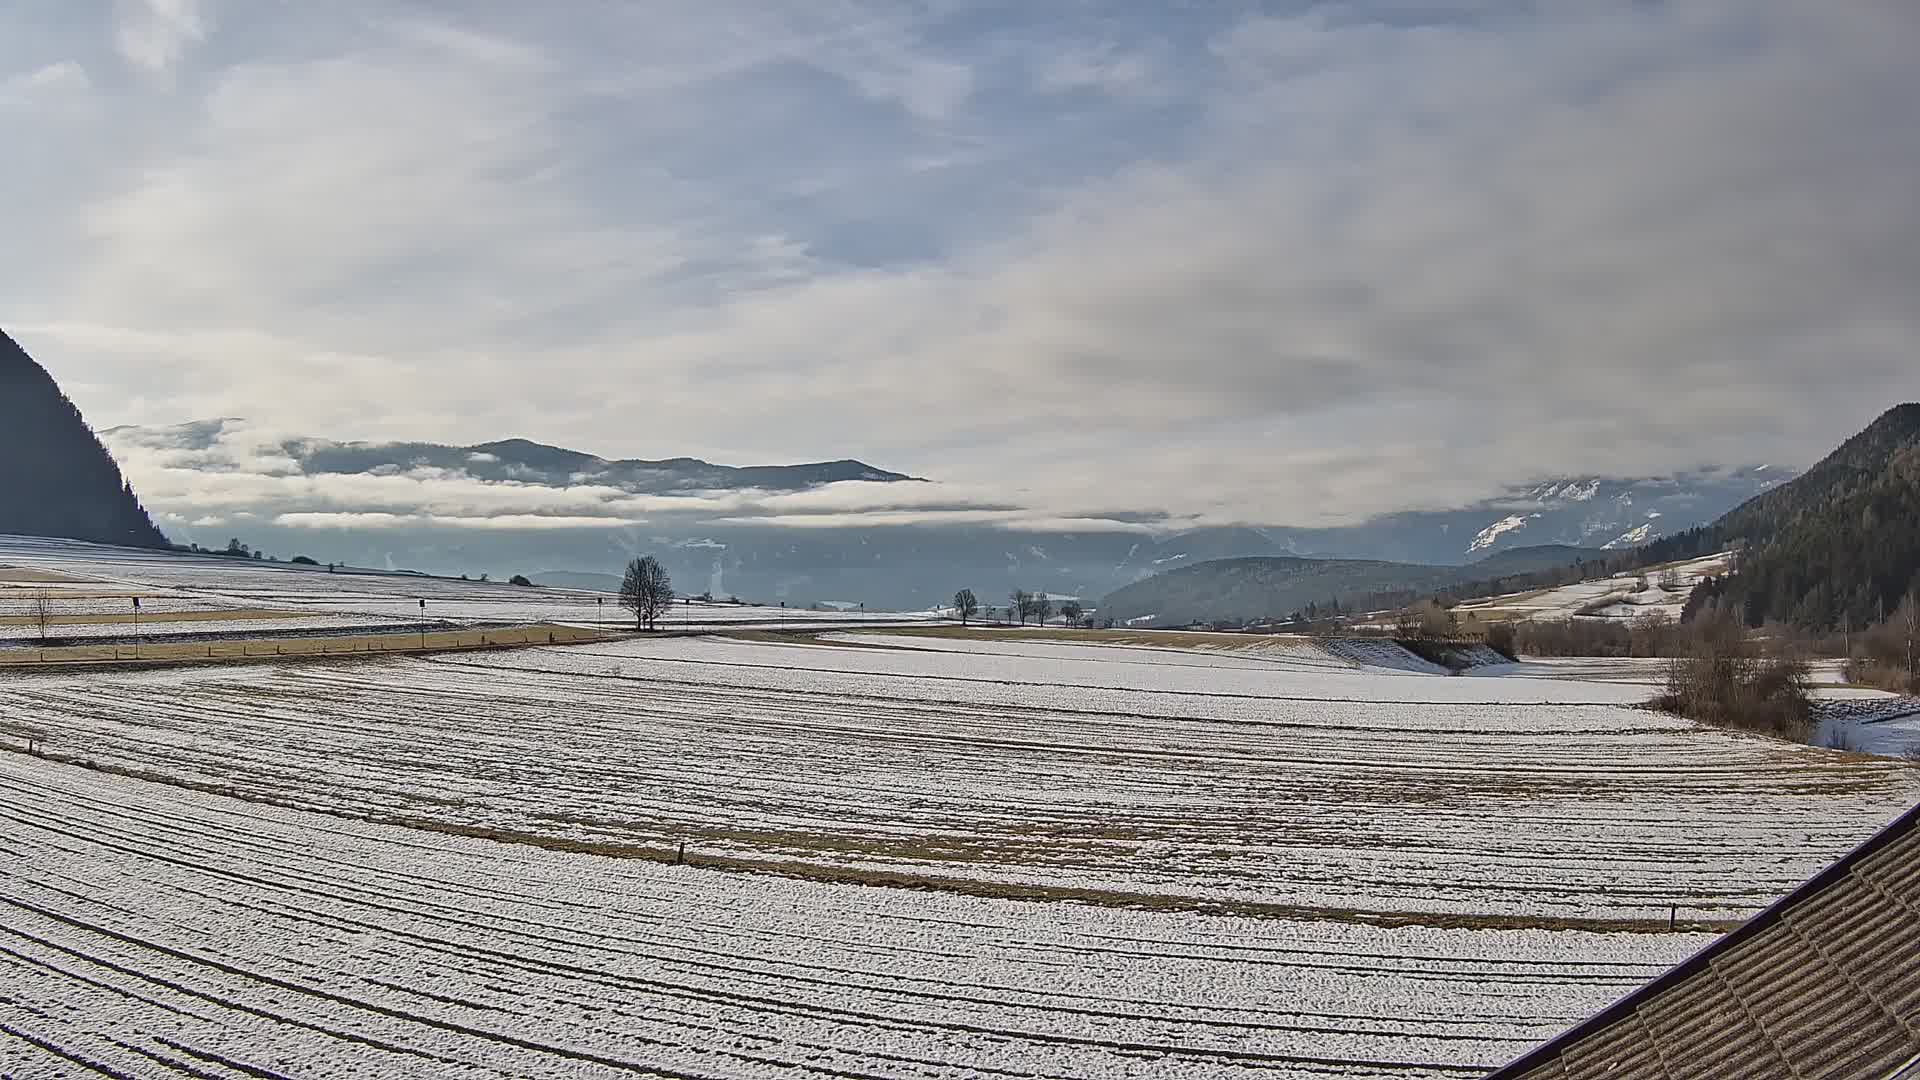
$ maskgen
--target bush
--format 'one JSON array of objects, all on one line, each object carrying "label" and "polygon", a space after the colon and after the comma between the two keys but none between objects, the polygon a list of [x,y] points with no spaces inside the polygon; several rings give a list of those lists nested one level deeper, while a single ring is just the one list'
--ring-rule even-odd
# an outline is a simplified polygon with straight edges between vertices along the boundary
[{"label": "bush", "polygon": [[1510,660],[1518,660],[1517,630],[1512,622],[1499,622],[1487,627],[1485,640],[1489,647]]},{"label": "bush", "polygon": [[1736,621],[1721,616],[1696,623],[1684,645],[1684,653],[1669,664],[1667,690],[1652,702],[1658,709],[1717,726],[1754,731],[1802,742],[1808,741],[1813,728],[1807,665],[1793,656],[1764,657]]},{"label": "bush", "polygon": [[1868,657],[1850,658],[1845,667],[1845,676],[1848,682],[1904,694],[1920,694],[1920,679],[1910,675],[1902,668]]},{"label": "bush", "polygon": [[289,560],[291,564],[310,566],[319,566],[318,562],[312,558],[302,555],[297,555]]},{"label": "bush", "polygon": [[531,587],[534,583],[524,575],[515,574],[509,580],[509,584],[514,586]]},{"label": "bush", "polygon": [[1626,626],[1610,620],[1579,618],[1581,619],[1529,621],[1520,625],[1516,633],[1517,651],[1526,655],[1553,656],[1627,657],[1633,654],[1632,635]]}]

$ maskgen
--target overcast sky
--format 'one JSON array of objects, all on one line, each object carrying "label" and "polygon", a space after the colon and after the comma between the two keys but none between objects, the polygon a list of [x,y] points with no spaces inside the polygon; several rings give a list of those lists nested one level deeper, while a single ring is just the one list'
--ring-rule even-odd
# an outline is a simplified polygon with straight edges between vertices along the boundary
[{"label": "overcast sky", "polygon": [[102,426],[244,415],[260,430],[466,443],[520,436],[614,456],[777,462],[854,457],[1067,516],[1147,509],[1194,520],[1309,524],[1467,501],[1539,475],[1662,471],[1710,462],[1807,462],[1895,401],[1920,395],[1920,5],[1908,0],[1343,0],[1339,2],[558,2],[0,0],[1,206],[0,319]]}]

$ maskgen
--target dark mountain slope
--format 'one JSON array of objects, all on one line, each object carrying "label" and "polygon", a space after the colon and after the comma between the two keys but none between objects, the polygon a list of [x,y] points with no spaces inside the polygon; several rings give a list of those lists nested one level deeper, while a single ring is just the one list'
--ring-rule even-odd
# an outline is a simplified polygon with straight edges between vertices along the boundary
[{"label": "dark mountain slope", "polygon": [[1562,545],[1540,545],[1531,547],[1510,548],[1460,569],[1464,581],[1474,581],[1560,568],[1617,557],[1619,553],[1605,549]]},{"label": "dark mountain slope", "polygon": [[1692,611],[1709,602],[1734,606],[1751,626],[1782,619],[1819,632],[1849,622],[1857,628],[1896,608],[1903,593],[1920,586],[1920,403],[1895,406],[1795,480],[1747,501],[1707,528],[1654,544],[1644,552],[1650,557],[1738,545],[1745,546],[1735,575],[1696,592]]},{"label": "dark mountain slope", "polygon": [[1118,621],[1149,618],[1158,625],[1221,621],[1236,622],[1284,618],[1313,604],[1370,605],[1406,602],[1417,595],[1439,593],[1473,582],[1552,570],[1614,556],[1611,551],[1558,545],[1509,549],[1467,566],[1433,565],[1367,560],[1280,557],[1220,559],[1183,567],[1134,583],[1111,594],[1101,605],[1101,613]]},{"label": "dark mountain slope", "polygon": [[1100,606],[1101,614],[1118,622],[1149,619],[1158,626],[1198,622],[1282,619],[1312,603],[1324,604],[1335,598],[1398,590],[1434,591],[1453,580],[1461,568],[1362,560],[1283,558],[1218,559],[1160,574],[1115,591]]},{"label": "dark mountain slope", "polygon": [[115,462],[50,375],[10,337],[0,331],[0,533],[58,537],[141,547],[165,547],[167,543],[127,484]]},{"label": "dark mountain slope", "polygon": [[[725,466],[691,458],[610,460],[585,452],[515,438],[464,446],[424,442],[341,442],[316,438],[286,440],[280,448],[309,475],[379,473],[425,468],[459,472],[483,481],[504,481],[552,485],[597,484],[639,493],[752,488],[793,492],[820,484],[852,480],[895,482],[915,479],[852,460],[787,465]],[[126,444],[158,449],[207,450],[244,421],[216,419],[165,427],[107,429],[103,434]]]}]

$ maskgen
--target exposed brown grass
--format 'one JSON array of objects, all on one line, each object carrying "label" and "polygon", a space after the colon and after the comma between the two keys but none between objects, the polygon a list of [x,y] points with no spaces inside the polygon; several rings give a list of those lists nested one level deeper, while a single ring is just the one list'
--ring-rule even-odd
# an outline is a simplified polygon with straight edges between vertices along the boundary
[{"label": "exposed brown grass", "polygon": [[1005,640],[1056,641],[1089,644],[1113,644],[1183,649],[1212,648],[1252,648],[1264,643],[1309,642],[1307,635],[1274,635],[1187,631],[1100,629],[1076,629],[1064,627],[1025,627],[937,625],[866,630],[837,629],[831,632],[847,634],[876,634],[888,636],[923,637],[986,641]]},{"label": "exposed brown grass", "polygon": [[[141,613],[137,620],[141,624],[181,623],[311,618],[314,613],[265,609],[233,609]],[[130,610],[111,614],[51,614],[46,621],[47,626],[102,625],[128,625],[137,621]],[[32,615],[0,615],[0,625],[37,625],[39,619]],[[49,599],[64,600],[73,598],[62,595]]]},{"label": "exposed brown grass", "polygon": [[615,636],[601,631],[540,624],[482,630],[373,634],[314,637],[107,645],[86,645],[0,650],[0,666],[23,667],[106,664],[173,664],[297,658],[393,655],[585,643],[609,640]]},{"label": "exposed brown grass", "polygon": [[86,581],[91,579],[81,578],[55,571],[21,567],[0,566],[0,582],[33,583],[62,583]]}]

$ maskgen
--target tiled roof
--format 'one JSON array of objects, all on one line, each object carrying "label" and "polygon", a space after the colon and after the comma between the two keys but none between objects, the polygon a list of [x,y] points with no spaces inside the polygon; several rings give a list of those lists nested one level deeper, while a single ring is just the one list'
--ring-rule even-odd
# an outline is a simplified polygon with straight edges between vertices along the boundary
[{"label": "tiled roof", "polygon": [[1591,1019],[1488,1077],[1493,1080],[1920,1080],[1920,805],[1760,915]]}]

